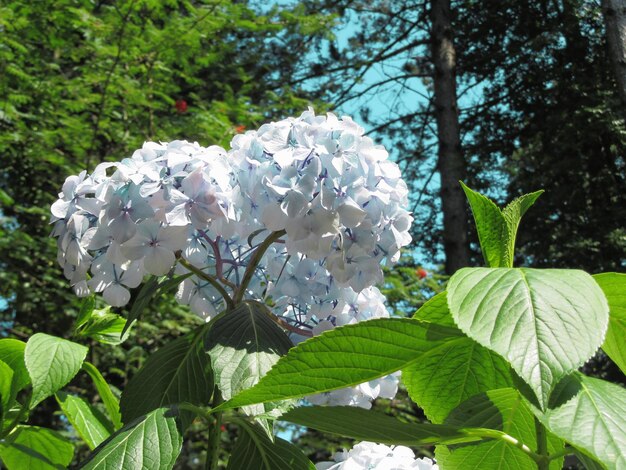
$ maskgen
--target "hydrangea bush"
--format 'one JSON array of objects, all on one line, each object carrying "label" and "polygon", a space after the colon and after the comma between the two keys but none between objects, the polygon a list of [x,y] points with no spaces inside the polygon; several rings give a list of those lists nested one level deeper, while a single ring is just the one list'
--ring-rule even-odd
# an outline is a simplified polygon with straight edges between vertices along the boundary
[{"label": "hydrangea bush", "polygon": [[[592,276],[577,270],[542,270],[513,267],[516,231],[522,217],[542,192],[522,196],[501,211],[492,201],[464,186],[474,216],[487,268],[464,268],[451,277],[446,291],[432,298],[410,318],[391,318],[376,284],[384,283],[381,266],[391,266],[410,242],[411,215],[406,210],[408,192],[397,165],[349,117],[316,116],[311,109],[298,117],[267,124],[233,138],[230,150],[187,142],[147,143],[129,157],[68,178],[51,210],[60,266],[77,295],[86,299],[76,323],[76,335],[110,343],[121,341],[151,295],[175,288],[177,300],[206,321],[202,327],[158,350],[129,382],[118,402],[95,367],[85,361],[85,346],[38,332],[25,344],[15,340],[0,340],[0,424],[0,460],[12,470],[29,458],[63,467],[73,458],[61,435],[22,423],[37,404],[53,393],[72,426],[94,452],[81,468],[172,468],[181,449],[185,429],[195,417],[206,421],[208,432],[206,468],[217,468],[222,421],[238,425],[238,436],[228,469],[315,469],[302,451],[272,433],[276,419],[356,439],[361,443],[316,468],[350,469],[459,468],[560,469],[565,455],[573,454],[590,469],[626,467],[626,394],[622,388],[575,372],[600,346],[625,370],[624,324],[626,275],[609,273]],[[430,423],[408,423],[369,410],[373,399],[394,397],[401,377],[411,397],[424,411]],[[93,410],[90,403],[61,390],[81,369],[90,376],[106,408],[107,416]],[[95,293],[113,308],[133,302],[126,320],[108,309],[94,310]],[[417,459],[409,447],[434,446],[437,460]]]},{"label": "hydrangea bush", "polygon": [[[178,274],[196,273],[182,282],[175,298],[208,321],[229,304],[246,299],[269,303],[285,328],[304,338],[335,327],[367,319],[389,316],[380,291],[373,285],[382,281],[381,264],[397,261],[401,248],[410,242],[409,230],[412,218],[406,210],[408,191],[396,164],[388,160],[387,150],[374,144],[350,118],[337,119],[334,115],[317,116],[310,110],[296,119],[291,118],[235,136],[230,153],[217,146],[206,148],[184,141],[157,144],[150,142],[119,163],[101,163],[93,173],[68,177],[52,209],[53,235],[58,237],[58,260],[78,296],[100,293],[108,304],[119,308],[130,301],[129,289],[137,287],[147,275],[162,276],[174,271]],[[392,399],[397,389],[397,379],[392,375],[385,380],[313,398],[315,403],[354,404],[367,407],[378,395]],[[274,244],[253,244],[265,236]]]}]

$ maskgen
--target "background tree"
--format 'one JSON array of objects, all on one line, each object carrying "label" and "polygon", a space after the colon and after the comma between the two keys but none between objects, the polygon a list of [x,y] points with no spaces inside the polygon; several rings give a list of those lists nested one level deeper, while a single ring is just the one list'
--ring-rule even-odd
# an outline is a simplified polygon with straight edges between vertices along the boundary
[{"label": "background tree", "polygon": [[464,121],[468,150],[478,165],[471,167],[479,186],[490,186],[493,180],[485,169],[497,168],[506,184],[505,199],[533,189],[545,187],[546,191],[529,216],[546,222],[534,224],[531,219],[520,228],[520,262],[540,266],[579,267],[593,272],[622,270],[626,261],[624,231],[625,189],[624,156],[626,152],[625,129],[621,106],[606,47],[603,22],[599,6],[576,0],[565,0],[560,2],[537,2],[531,5],[514,2],[484,2],[480,12],[469,9],[460,10],[458,24],[467,29],[459,47],[466,51],[459,64],[462,73],[474,76],[476,81],[483,83],[483,101],[467,111]]},{"label": "background tree", "polygon": [[437,166],[440,178],[440,196],[443,215],[443,241],[446,273],[452,275],[456,270],[469,265],[469,248],[467,240],[468,229],[464,195],[458,181],[464,181],[467,171],[461,147],[456,82],[456,52],[454,42],[454,29],[452,25],[450,0],[433,0],[430,7],[432,28],[431,35],[431,57],[434,67],[434,113],[437,125],[438,147]]},{"label": "background tree", "polygon": [[622,104],[626,107],[626,3],[622,0],[602,0],[602,8],[605,20],[607,41],[620,96],[622,100]]}]

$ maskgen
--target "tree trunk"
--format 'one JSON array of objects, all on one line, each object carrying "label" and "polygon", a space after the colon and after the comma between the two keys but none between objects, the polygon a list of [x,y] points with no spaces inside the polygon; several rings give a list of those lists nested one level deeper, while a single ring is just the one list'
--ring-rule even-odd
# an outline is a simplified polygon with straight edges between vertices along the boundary
[{"label": "tree trunk", "polygon": [[606,28],[607,40],[611,62],[612,62],[617,83],[620,98],[625,109],[626,109],[626,0],[602,0],[602,8],[604,16]]},{"label": "tree trunk", "polygon": [[450,10],[450,0],[432,0],[431,9],[432,30],[431,35],[431,50],[434,67],[434,101],[438,138],[438,169],[441,180],[440,194],[443,213],[443,238],[446,261],[445,268],[447,274],[451,274],[460,268],[469,265],[469,250],[467,236],[467,214],[465,197],[458,182],[466,177],[466,168],[461,149],[458,111],[456,93],[456,56],[453,39]]}]

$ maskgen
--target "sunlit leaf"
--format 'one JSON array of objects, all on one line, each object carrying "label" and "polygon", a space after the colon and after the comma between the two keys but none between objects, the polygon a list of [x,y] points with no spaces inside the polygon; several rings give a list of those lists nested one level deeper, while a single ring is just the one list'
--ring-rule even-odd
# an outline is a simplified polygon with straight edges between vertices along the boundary
[{"label": "sunlit leaf", "polygon": [[355,385],[384,376],[419,362],[425,353],[442,346],[448,341],[459,336],[458,330],[451,328],[410,319],[375,319],[333,329],[299,344],[282,357],[272,369],[253,387],[244,391],[219,407],[219,409],[297,398]]},{"label": "sunlit leaf", "polygon": [[94,470],[98,469],[133,470],[140,469],[161,470],[172,469],[182,447],[182,436],[175,409],[165,408],[159,408],[144,416],[140,417],[126,425],[95,449],[89,459],[81,463],[80,469]]},{"label": "sunlit leaf", "polygon": [[41,333],[37,333],[28,340],[25,350],[25,364],[31,378],[33,389],[30,405],[31,409],[44,399],[53,394],[71,380],[80,369],[88,351],[87,347],[59,338]]},{"label": "sunlit leaf", "polygon": [[550,392],[559,379],[580,366],[593,355],[603,341],[608,322],[608,305],[603,293],[591,276],[582,271],[492,268],[463,268],[453,275],[448,286],[448,302],[456,324],[471,338],[507,359],[515,370],[533,389],[542,407],[546,406]]},{"label": "sunlit leaf", "polygon": [[92,450],[107,438],[113,431],[112,424],[107,422],[105,417],[83,399],[63,392],[57,392],[56,397],[61,409],[78,434]]}]

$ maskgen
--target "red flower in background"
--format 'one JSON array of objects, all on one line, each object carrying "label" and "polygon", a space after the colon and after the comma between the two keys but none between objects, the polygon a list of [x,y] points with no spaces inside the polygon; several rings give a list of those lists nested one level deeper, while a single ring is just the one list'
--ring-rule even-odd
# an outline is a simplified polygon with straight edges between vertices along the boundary
[{"label": "red flower in background", "polygon": [[428,276],[428,272],[424,269],[420,267],[416,271],[416,273],[420,280],[423,279]]},{"label": "red flower in background", "polygon": [[235,127],[235,132],[237,133],[241,133],[245,131],[246,130],[246,126],[244,125],[239,125]]},{"label": "red flower in background", "polygon": [[181,114],[186,113],[188,109],[188,105],[186,101],[182,99],[180,99],[175,102],[175,107],[178,113]]}]

